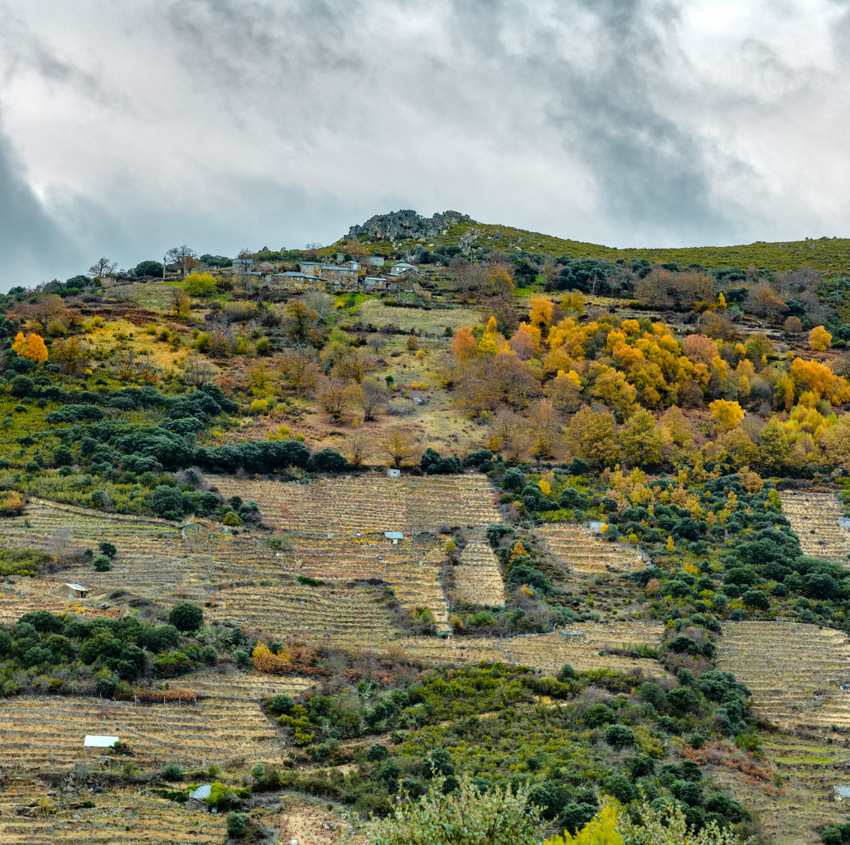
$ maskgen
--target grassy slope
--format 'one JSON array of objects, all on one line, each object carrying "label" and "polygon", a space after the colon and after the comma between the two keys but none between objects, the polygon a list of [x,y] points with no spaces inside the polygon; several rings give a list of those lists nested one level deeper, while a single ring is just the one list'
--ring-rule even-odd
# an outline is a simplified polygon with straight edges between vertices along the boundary
[{"label": "grassy slope", "polygon": [[[634,259],[646,259],[653,263],[674,262],[684,267],[692,263],[710,267],[755,267],[775,272],[796,268],[805,265],[823,271],[844,272],[850,270],[850,239],[795,241],[780,243],[757,242],[752,244],[679,248],[630,248],[622,249],[556,237],[504,225],[474,222],[465,222],[450,228],[445,236],[439,235],[422,243],[411,239],[395,241],[396,250],[421,245],[433,248],[458,245],[463,234],[469,229],[475,229],[482,233],[475,245],[511,252],[520,249],[532,254],[568,255],[572,258],[597,258],[614,261],[620,257],[628,261]],[[336,251],[344,243],[344,239],[322,251],[329,254]],[[386,242],[376,242],[373,247],[377,252]]]}]

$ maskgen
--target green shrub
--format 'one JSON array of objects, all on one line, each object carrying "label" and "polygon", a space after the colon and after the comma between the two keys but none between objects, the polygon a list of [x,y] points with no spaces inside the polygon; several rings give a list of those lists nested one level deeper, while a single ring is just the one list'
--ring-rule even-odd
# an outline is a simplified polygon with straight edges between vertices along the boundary
[{"label": "green shrub", "polygon": [[155,488],[150,500],[150,508],[157,514],[167,519],[180,520],[183,515],[183,498],[179,490],[173,487],[165,485],[160,485]]},{"label": "green shrub", "polygon": [[634,733],[631,728],[621,725],[612,725],[605,731],[605,740],[610,746],[616,750],[620,750],[624,748],[633,746],[635,741]]},{"label": "green shrub", "polygon": [[274,696],[271,703],[268,707],[269,713],[274,716],[289,714],[294,706],[294,701],[290,696],[283,694],[279,694]]},{"label": "green shrub", "polygon": [[166,781],[173,782],[182,780],[183,776],[183,772],[180,766],[175,763],[168,763],[163,768],[161,774],[161,778]]},{"label": "green shrub", "polygon": [[366,751],[366,759],[371,762],[377,762],[385,760],[389,757],[389,752],[385,746],[379,743],[375,743]]},{"label": "green shrub", "polygon": [[93,565],[96,571],[101,572],[110,571],[112,567],[110,558],[105,555],[99,555],[93,559]]},{"label": "green shrub", "polygon": [[348,462],[346,458],[336,450],[329,448],[325,448],[312,455],[311,462],[314,469],[321,472],[339,472],[344,470],[348,467]]},{"label": "green shrub", "polygon": [[248,819],[248,815],[236,812],[230,812],[227,816],[227,834],[229,838],[236,839],[242,838],[246,832]]},{"label": "green shrub", "polygon": [[199,628],[203,618],[203,612],[201,608],[190,602],[180,602],[173,607],[169,614],[169,623],[174,626],[177,630],[184,632],[196,631]]}]

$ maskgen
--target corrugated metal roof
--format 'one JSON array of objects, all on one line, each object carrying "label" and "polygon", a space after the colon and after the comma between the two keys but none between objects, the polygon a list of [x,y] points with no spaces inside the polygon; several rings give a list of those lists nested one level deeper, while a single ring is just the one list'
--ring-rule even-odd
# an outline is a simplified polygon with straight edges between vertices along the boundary
[{"label": "corrugated metal roof", "polygon": [[107,748],[113,747],[117,743],[119,742],[119,737],[115,736],[89,735],[85,735],[84,747]]},{"label": "corrugated metal roof", "polygon": [[403,539],[403,532],[395,531],[384,532],[385,537],[389,539]]},{"label": "corrugated metal roof", "polygon": [[845,798],[850,798],[850,786],[836,786],[835,791],[840,797]]},{"label": "corrugated metal roof", "polygon": [[206,784],[199,787],[191,793],[191,797],[200,800],[210,797],[211,793],[211,784]]},{"label": "corrugated metal roof", "polygon": [[69,583],[71,582],[67,582],[63,585],[77,591],[88,591],[87,587],[77,584]]}]

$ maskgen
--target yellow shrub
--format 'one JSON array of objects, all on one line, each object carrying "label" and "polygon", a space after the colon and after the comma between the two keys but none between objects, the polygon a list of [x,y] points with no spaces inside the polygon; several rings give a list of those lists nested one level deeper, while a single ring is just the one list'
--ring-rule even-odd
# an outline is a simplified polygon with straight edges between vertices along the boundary
[{"label": "yellow shrub", "polygon": [[252,414],[263,414],[267,412],[268,408],[268,399],[256,399],[252,401],[250,408]]},{"label": "yellow shrub", "polygon": [[563,837],[556,835],[545,841],[542,845],[596,845],[623,845],[624,840],[617,830],[617,821],[618,815],[616,807],[610,805],[605,807],[580,831],[573,836],[566,830]]},{"label": "yellow shrub", "polygon": [[254,667],[257,671],[271,673],[279,672],[284,673],[291,670],[291,656],[287,651],[283,650],[276,654],[264,643],[259,641],[252,654]]},{"label": "yellow shrub", "polygon": [[510,557],[510,561],[517,557],[523,557],[528,556],[528,553],[524,547],[521,541],[517,541],[514,545],[511,550]]},{"label": "yellow shrub", "polygon": [[201,273],[194,272],[188,275],[183,282],[183,287],[186,292],[193,296],[207,296],[212,294],[216,286],[216,282],[213,276],[209,272]]},{"label": "yellow shrub", "polygon": [[24,499],[18,492],[12,491],[0,493],[0,516],[18,516],[23,512],[25,505]]}]

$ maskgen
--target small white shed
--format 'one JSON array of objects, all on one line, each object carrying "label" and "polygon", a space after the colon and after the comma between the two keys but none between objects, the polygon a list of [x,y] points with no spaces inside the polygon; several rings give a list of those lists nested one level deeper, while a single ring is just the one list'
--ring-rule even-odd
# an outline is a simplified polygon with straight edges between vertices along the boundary
[{"label": "small white shed", "polygon": [[84,741],[84,747],[97,748],[111,748],[120,741],[118,736],[90,735],[86,735]]},{"label": "small white shed", "polygon": [[399,541],[403,539],[403,532],[397,531],[388,531],[384,532],[384,536],[392,541],[393,545],[397,545]]},{"label": "small white shed", "polygon": [[387,470],[387,477],[392,478],[400,478],[401,474],[400,469],[393,469],[391,468]]}]

